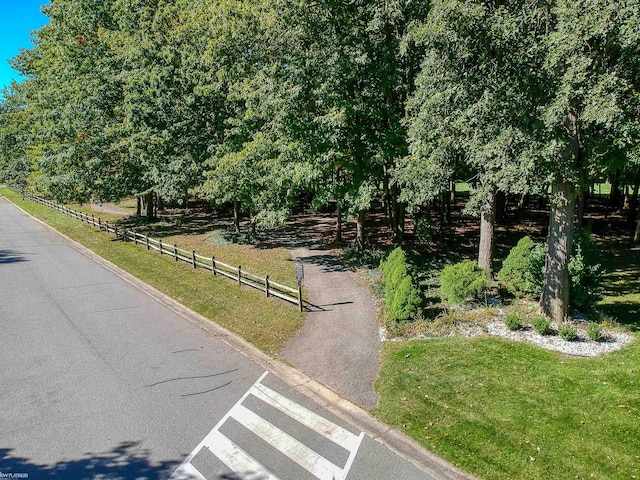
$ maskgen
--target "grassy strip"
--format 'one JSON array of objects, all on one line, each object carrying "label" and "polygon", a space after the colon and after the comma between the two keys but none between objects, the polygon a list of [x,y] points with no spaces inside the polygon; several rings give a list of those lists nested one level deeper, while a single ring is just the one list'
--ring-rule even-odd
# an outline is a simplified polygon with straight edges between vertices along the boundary
[{"label": "grassy strip", "polygon": [[266,299],[260,292],[247,288],[239,288],[229,280],[217,278],[202,270],[193,271],[186,263],[176,263],[168,258],[151,253],[136,245],[115,241],[112,236],[97,231],[92,227],[58,213],[46,207],[31,201],[22,201],[20,195],[8,189],[0,189],[0,193],[37,218],[111,262],[188,307],[239,335],[269,354],[278,353],[303,324],[304,315],[297,311],[297,307],[273,298]]},{"label": "grassy strip", "polygon": [[619,478],[638,478],[640,462],[640,391],[639,387],[640,345],[637,341],[624,349],[597,359],[569,358],[531,345],[484,337],[389,343],[385,345],[380,376],[376,385],[381,400],[376,415],[385,422],[398,428],[427,448],[482,479]]},{"label": "grassy strip", "polygon": [[235,266],[239,265],[248,271],[256,275],[263,276],[269,275],[270,279],[292,287],[296,287],[295,268],[290,254],[286,248],[275,248],[263,249],[250,245],[230,245],[220,246],[211,244],[207,240],[208,234],[197,234],[193,235],[179,235],[162,237],[163,241],[171,244],[175,244],[188,251],[195,251],[199,254],[208,257],[214,256],[222,262]]}]

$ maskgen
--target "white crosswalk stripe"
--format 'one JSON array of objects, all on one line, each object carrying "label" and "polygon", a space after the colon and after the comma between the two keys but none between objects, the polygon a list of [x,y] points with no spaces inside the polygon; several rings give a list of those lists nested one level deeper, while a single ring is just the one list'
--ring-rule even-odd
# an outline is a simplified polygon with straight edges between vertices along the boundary
[{"label": "white crosswalk stripe", "polygon": [[[264,466],[240,445],[235,443],[219,431],[230,418],[238,423],[304,469],[319,480],[344,480],[347,475],[362,441],[364,434],[356,435],[290,399],[261,383],[267,373],[266,371],[226,415],[220,421],[185,460],[169,479],[172,480],[206,480],[206,478],[191,462],[203,449],[207,449],[229,468],[233,473],[246,480],[290,480],[278,477]],[[270,422],[243,404],[249,396],[255,397],[347,451],[348,457],[344,465],[337,465],[312,449],[301,441]]]}]

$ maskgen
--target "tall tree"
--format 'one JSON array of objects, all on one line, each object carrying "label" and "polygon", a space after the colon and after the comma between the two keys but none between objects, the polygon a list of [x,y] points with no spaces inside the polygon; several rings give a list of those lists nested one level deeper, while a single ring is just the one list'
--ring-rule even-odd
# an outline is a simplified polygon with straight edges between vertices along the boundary
[{"label": "tall tree", "polygon": [[640,36],[637,26],[640,21],[640,7],[634,2],[619,2],[611,0],[586,0],[576,1],[558,0],[552,10],[551,33],[544,38],[545,70],[545,90],[550,93],[543,110],[546,130],[544,152],[546,160],[545,166],[551,186],[551,207],[545,280],[540,303],[544,312],[556,320],[564,320],[570,304],[569,291],[568,264],[573,244],[575,199],[593,165],[602,167],[612,160],[611,152],[622,147],[624,152],[630,152],[637,148],[638,140],[630,135],[637,110],[638,86],[638,48]]},{"label": "tall tree", "polygon": [[478,261],[481,267],[491,270],[493,261],[496,196],[498,191],[506,193],[522,192],[531,188],[535,149],[530,131],[536,120],[532,87],[536,82],[536,65],[528,61],[531,42],[540,32],[543,10],[534,2],[524,0],[516,2],[452,1],[433,1],[428,17],[413,31],[413,37],[428,50],[417,81],[418,86],[409,104],[411,113],[409,124],[410,155],[400,165],[395,173],[397,182],[405,186],[403,199],[413,202],[429,201],[445,190],[461,164],[471,171],[474,179],[471,198],[466,207],[467,212],[479,214],[481,221]]}]

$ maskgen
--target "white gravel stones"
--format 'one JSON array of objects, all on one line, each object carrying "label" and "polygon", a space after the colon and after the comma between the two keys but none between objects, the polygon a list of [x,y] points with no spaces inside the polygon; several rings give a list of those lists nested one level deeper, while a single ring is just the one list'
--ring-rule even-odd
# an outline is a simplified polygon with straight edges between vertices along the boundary
[{"label": "white gravel stones", "polygon": [[[555,350],[568,355],[588,357],[593,357],[616,350],[633,341],[634,337],[632,334],[610,331],[603,331],[601,339],[596,342],[589,339],[584,329],[578,328],[578,339],[571,341],[566,341],[556,334],[550,335],[540,335],[532,329],[525,329],[514,331],[509,330],[503,321],[495,321],[487,325],[487,332],[492,335],[498,336],[512,340],[529,342],[551,350]],[[557,324],[552,323],[551,326],[555,331]]]}]

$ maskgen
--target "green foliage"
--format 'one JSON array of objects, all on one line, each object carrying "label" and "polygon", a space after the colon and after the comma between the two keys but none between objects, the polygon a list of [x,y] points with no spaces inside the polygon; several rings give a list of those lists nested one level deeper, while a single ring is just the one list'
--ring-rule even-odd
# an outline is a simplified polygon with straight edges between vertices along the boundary
[{"label": "green foliage", "polygon": [[577,236],[574,240],[574,249],[568,265],[570,280],[570,296],[571,306],[575,309],[586,311],[592,311],[595,305],[603,298],[602,279],[604,272],[601,264],[597,263],[597,249],[590,236],[590,232],[587,230],[582,234]]},{"label": "green foliage", "polygon": [[471,260],[466,260],[457,264],[447,266],[442,270],[440,278],[441,281],[440,294],[443,300],[449,301],[455,303],[462,303],[468,298],[475,297],[489,289],[490,283],[488,273],[483,269],[479,268],[476,262]]},{"label": "green foliage", "polygon": [[561,337],[562,338],[567,341],[575,341],[578,337],[577,329],[569,323],[565,322],[558,325],[558,332]]},{"label": "green foliage", "polygon": [[[540,296],[544,280],[544,264],[546,252],[546,245],[541,243],[535,243],[528,236],[521,239],[511,251],[505,260],[498,276],[500,282],[509,291],[517,295],[525,295],[535,298]],[[570,281],[570,301],[573,308],[581,310],[591,311],[596,303],[602,299],[602,290],[601,283],[603,272],[601,265],[597,261],[597,249],[590,237],[590,233],[587,229],[583,234],[576,236],[574,243],[574,248],[568,266]]]},{"label": "green foliage", "polygon": [[597,341],[600,339],[601,333],[601,328],[599,324],[595,322],[589,322],[587,326],[587,337],[593,341]]},{"label": "green foliage", "polygon": [[388,307],[392,308],[395,295],[397,289],[404,279],[409,276],[408,271],[406,265],[403,263],[395,267],[394,271],[388,271],[385,275],[385,300]]},{"label": "green foliage", "polygon": [[537,271],[539,267],[534,260],[533,250],[537,246],[529,236],[525,236],[512,249],[507,257],[504,261],[502,267],[498,273],[498,281],[511,293],[518,296],[529,295],[534,296],[539,295],[541,290],[540,275],[536,276]]},{"label": "green foliage", "polygon": [[533,326],[535,331],[541,335],[548,335],[550,332],[551,334],[550,321],[547,317],[539,316],[534,318],[531,322]]},{"label": "green foliage", "polygon": [[390,310],[392,319],[398,321],[404,321],[412,319],[417,314],[422,302],[422,296],[420,291],[415,285],[411,276],[406,276],[398,286],[395,292]]},{"label": "green foliage", "polygon": [[512,331],[516,331],[521,329],[523,325],[523,323],[519,316],[518,316],[514,314],[510,314],[505,317],[505,323],[508,328]]},{"label": "green foliage", "polygon": [[397,247],[385,258],[380,261],[380,269],[383,273],[386,271],[393,272],[397,266],[406,262],[406,256],[403,249],[401,247]]}]

